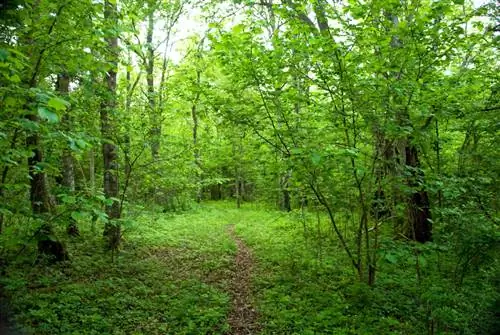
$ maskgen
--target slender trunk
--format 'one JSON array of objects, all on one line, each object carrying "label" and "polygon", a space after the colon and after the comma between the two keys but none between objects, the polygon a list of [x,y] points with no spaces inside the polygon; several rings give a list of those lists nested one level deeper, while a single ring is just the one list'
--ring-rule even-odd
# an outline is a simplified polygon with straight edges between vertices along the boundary
[{"label": "slender trunk", "polygon": [[[111,140],[114,134],[114,127],[112,117],[114,111],[116,107],[116,89],[118,49],[118,38],[114,33],[106,38],[108,49],[107,55],[109,62],[114,66],[107,72],[107,93],[101,107],[101,129],[103,140],[102,148],[104,171],[104,190],[105,196],[109,199],[113,199],[111,203],[106,206],[106,213],[108,217],[108,221],[105,226],[104,235],[107,240],[108,246],[113,250],[117,248],[119,244],[121,236],[120,225],[113,221],[120,218],[120,211],[118,199],[119,193],[117,147]],[[105,6],[104,17],[106,21],[110,22],[114,25],[117,23],[116,4],[111,1],[105,1]]]},{"label": "slender trunk", "polygon": [[309,181],[309,185],[319,203],[326,209],[330,222],[338,238],[341,243],[343,249],[346,253],[358,275],[359,279],[362,280],[363,276],[361,265],[356,259],[352,253],[343,234],[341,232],[336,222],[333,211],[331,207],[318,186],[316,185],[314,180]]},{"label": "slender trunk", "polygon": [[165,50],[163,56],[161,71],[161,75],[160,79],[158,95],[158,102],[159,114],[161,115],[162,111],[164,107],[164,104],[167,99],[166,90],[167,77],[168,73],[167,74],[168,64],[168,57],[167,59],[169,45],[170,41],[170,37],[171,27],[168,27],[167,32],[167,36],[165,40]]},{"label": "slender trunk", "polygon": [[193,124],[192,132],[193,142],[193,149],[194,163],[197,170],[195,174],[196,174],[196,201],[199,202],[201,201],[201,169],[200,152],[198,144],[198,120],[197,107],[201,93],[201,89],[200,85],[201,81],[201,70],[198,69],[196,72],[196,92],[194,100],[192,104],[191,113]]},{"label": "slender trunk", "polygon": [[240,208],[241,206],[241,202],[240,185],[240,179],[239,174],[236,178],[235,185],[235,193],[237,205],[237,208]]},{"label": "slender trunk", "polygon": [[[125,175],[128,176],[130,175],[131,164],[130,161],[130,149],[131,145],[130,130],[130,123],[127,119],[125,122],[125,132],[123,142],[124,140],[124,149],[125,171]],[[127,116],[131,115],[130,106],[131,108],[131,93],[132,95],[131,72],[127,66],[126,79],[127,85],[127,89],[125,105],[125,113]],[[130,64],[130,58],[129,61]]]},{"label": "slender trunk", "polygon": [[95,194],[95,184],[96,186],[95,177],[95,153],[93,148],[91,148],[88,153],[89,165],[88,169],[89,177],[89,187],[92,194]]},{"label": "slender trunk", "polygon": [[[70,194],[75,192],[75,181],[74,158],[68,145],[63,149],[62,160],[62,185]],[[65,73],[64,73],[57,76],[57,89],[60,95],[67,98],[69,91],[70,77]],[[68,226],[67,227],[67,233],[71,236],[79,236],[80,234],[76,220],[70,217]],[[72,121],[69,110],[67,110],[62,119],[62,126],[65,131],[69,131],[72,126]]]},{"label": "slender trunk", "polygon": [[[439,179],[441,176],[441,168],[440,143],[439,126],[439,122],[437,118],[435,120],[435,126],[436,142],[435,146],[437,166],[437,175]],[[443,202],[443,194],[441,188],[438,191],[438,204],[440,208],[442,208]]]},{"label": "slender trunk", "polygon": [[282,193],[282,197],[280,206],[280,210],[290,212],[291,210],[291,203],[290,186],[291,170],[288,170],[281,178],[280,186]]},{"label": "slender trunk", "polygon": [[75,190],[75,184],[74,163],[74,159],[72,155],[70,150],[66,148],[63,152],[62,161],[63,171],[62,185],[67,188],[69,192],[74,192]]},{"label": "slender trunk", "polygon": [[158,114],[156,108],[154,81],[154,57],[153,36],[155,23],[154,20],[154,7],[150,1],[149,9],[147,34],[146,39],[147,50],[146,69],[146,73],[148,105],[151,123],[151,151],[153,160],[157,160],[159,156],[161,131],[161,119]]},{"label": "slender trunk", "polygon": [[[66,146],[63,151],[62,160],[62,185],[70,192],[75,192],[75,186],[74,159],[71,152],[70,148]],[[63,73],[63,74],[58,75],[57,82],[57,89],[60,95],[64,97],[67,97],[69,93],[69,87],[70,79],[67,74]],[[67,131],[71,129],[71,118],[67,110],[62,118],[63,128]]]},{"label": "slender trunk", "polygon": [[132,63],[132,59],[129,51],[128,60],[128,64],[126,74],[126,82],[125,111],[125,116],[126,116],[122,122],[124,123],[125,132],[123,140],[124,144],[123,154],[124,152],[125,170],[126,181],[130,176],[132,168],[133,163],[131,157],[131,138],[130,134],[132,129],[131,128],[131,121],[130,117],[131,113],[132,97],[136,87],[141,77],[140,73],[139,73],[132,84],[131,79],[131,75],[130,66]]},{"label": "slender trunk", "polygon": [[[234,189],[236,200],[237,208],[241,208],[241,189],[240,184],[242,180],[241,171],[241,162],[240,162],[242,155],[242,147],[241,142],[237,144],[233,142],[233,157],[235,160],[235,168],[234,172],[235,178]],[[238,139],[241,141],[241,138]]]}]

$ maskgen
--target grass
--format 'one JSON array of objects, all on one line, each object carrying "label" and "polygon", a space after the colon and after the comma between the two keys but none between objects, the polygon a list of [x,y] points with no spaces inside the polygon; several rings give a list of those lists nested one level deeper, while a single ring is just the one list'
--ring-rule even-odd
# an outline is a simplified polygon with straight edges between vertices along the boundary
[{"label": "grass", "polygon": [[[103,250],[100,234],[91,232],[90,226],[81,223],[82,237],[67,241],[71,261],[51,266],[32,263],[37,255],[26,251],[5,269],[6,276],[0,278],[5,295],[9,297],[17,325],[27,334],[224,334],[230,331],[227,320],[230,307],[229,285],[234,272],[235,243],[226,232],[227,224],[235,224],[236,232],[252,250],[255,262],[253,269],[254,301],[260,316],[261,334],[427,334],[431,324],[438,334],[488,334],[487,330],[495,327],[489,306],[499,297],[491,283],[492,272],[470,277],[463,288],[454,288],[448,277],[440,274],[436,264],[446,269],[443,252],[439,260],[433,250],[423,250],[420,256],[422,280],[416,280],[412,247],[393,240],[382,241],[384,252],[379,258],[377,284],[374,288],[358,283],[350,265],[324,217],[311,213],[304,215],[298,212],[284,213],[249,204],[237,210],[232,203],[206,203],[189,212],[178,214],[144,212],[127,223],[124,230],[124,243],[113,264],[109,253]],[[8,226],[0,242],[16,250],[13,239],[26,240]]]},{"label": "grass", "polygon": [[91,233],[89,227],[82,226],[82,238],[66,242],[72,261],[52,266],[40,264],[33,266],[33,254],[28,255],[6,269],[7,276],[1,279],[5,293],[11,300],[16,323],[27,334],[192,334],[223,333],[228,329],[226,318],[229,307],[229,297],[227,293],[227,282],[231,275],[235,246],[225,232],[224,212],[204,207],[203,211],[174,215],[146,213],[137,218],[125,231],[123,248],[112,264],[110,254],[101,248],[100,236]]}]

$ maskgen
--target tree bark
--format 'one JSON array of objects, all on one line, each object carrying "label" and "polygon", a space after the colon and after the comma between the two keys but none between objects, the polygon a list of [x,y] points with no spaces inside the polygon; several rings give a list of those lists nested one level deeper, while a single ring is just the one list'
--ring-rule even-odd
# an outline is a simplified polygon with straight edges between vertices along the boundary
[{"label": "tree bark", "polygon": [[200,152],[198,144],[198,129],[199,123],[197,110],[198,104],[200,98],[201,90],[200,83],[201,85],[201,70],[197,69],[196,72],[196,91],[194,99],[192,105],[191,112],[193,124],[192,130],[193,146],[193,153],[194,163],[197,170],[195,173],[196,177],[196,201],[199,202],[201,201],[201,169]]},{"label": "tree bark", "polygon": [[[74,193],[75,189],[74,158],[68,145],[63,149],[62,160],[62,185],[70,194]],[[65,73],[58,75],[57,82],[57,89],[60,95],[67,98],[69,91],[70,77]],[[80,234],[76,220],[71,217],[70,216],[67,228],[67,233],[71,236],[79,236]],[[67,110],[62,119],[62,126],[65,131],[69,131],[71,128],[71,124],[72,120]]]},{"label": "tree bark", "polygon": [[280,186],[282,194],[282,198],[280,202],[280,209],[283,211],[291,212],[291,197],[289,187],[290,186],[291,170],[289,170],[281,177]]},{"label": "tree bark", "polygon": [[420,168],[420,161],[419,161],[417,148],[411,144],[407,144],[405,148],[405,155],[407,167],[411,168],[411,175],[407,180],[408,186],[414,190],[408,198],[407,214],[409,225],[406,232],[406,236],[410,237],[413,240],[424,243],[432,240],[432,226],[429,199],[427,193],[421,184],[422,184],[424,175]]},{"label": "tree bark", "polygon": [[151,150],[152,158],[156,161],[159,157],[161,130],[161,118],[157,111],[155,98],[154,75],[154,58],[153,36],[155,23],[154,18],[155,7],[153,2],[149,1],[149,7],[148,24],[146,40],[147,51],[146,62],[146,73],[147,89],[148,105],[151,123]]},{"label": "tree bark", "polygon": [[[40,168],[40,164],[44,162],[44,157],[39,134],[37,133],[33,133],[26,137],[26,144],[32,153],[28,160],[28,169],[30,181],[30,199],[32,210],[34,214],[40,214],[49,212],[52,208],[50,200],[50,194],[49,187],[45,172]],[[33,122],[39,122],[38,117],[34,115],[28,115],[27,119]]]},{"label": "tree bark", "polygon": [[[402,174],[406,175],[404,182],[412,191],[408,194],[403,194],[395,189],[394,200],[405,205],[406,209],[406,217],[403,224],[401,233],[407,238],[413,240],[423,243],[432,240],[432,230],[430,206],[427,192],[424,186],[424,173],[421,169],[420,161],[418,157],[419,153],[417,146],[411,142],[414,140],[411,134],[391,140],[390,141],[382,131],[382,142],[384,146],[385,159],[383,164],[389,164],[382,170],[389,171],[395,175]],[[393,92],[389,92],[393,99],[394,113],[396,125],[402,129],[408,128],[412,128],[412,124],[409,111],[411,99],[411,93],[406,101]],[[396,34],[391,37],[391,48],[396,50],[404,45]],[[399,24],[399,20],[397,16],[389,12],[384,15],[396,28]],[[391,74],[397,81],[401,80],[403,75],[403,71]],[[395,214],[397,227],[398,225],[398,218]]]},{"label": "tree bark", "polygon": [[[75,192],[75,182],[74,163],[70,148],[66,146],[63,151],[62,160],[62,185],[70,192]],[[57,76],[57,89],[60,95],[64,97],[68,96],[69,91],[70,77],[64,73]],[[67,110],[62,119],[64,130],[71,130],[71,118]]]},{"label": "tree bark", "polygon": [[[112,68],[107,73],[106,87],[107,91],[102,104],[100,112],[101,122],[101,131],[103,139],[102,149],[104,170],[104,193],[107,198],[113,198],[111,204],[106,206],[106,213],[108,217],[108,221],[105,226],[104,235],[107,240],[108,247],[113,250],[117,248],[119,244],[121,236],[120,226],[114,220],[119,219],[121,213],[118,199],[119,193],[117,147],[112,141],[115,129],[113,123],[113,113],[116,108],[116,94],[118,55],[118,38],[114,32],[112,35],[107,36],[106,39],[108,45],[107,56],[109,64],[112,64]],[[116,3],[109,1],[105,1],[104,19],[109,22],[115,25],[117,24],[117,13]]]},{"label": "tree bark", "polygon": [[89,165],[88,169],[89,177],[89,187],[92,194],[95,194],[95,188],[96,184],[95,179],[95,153],[93,148],[91,148],[88,153]]}]

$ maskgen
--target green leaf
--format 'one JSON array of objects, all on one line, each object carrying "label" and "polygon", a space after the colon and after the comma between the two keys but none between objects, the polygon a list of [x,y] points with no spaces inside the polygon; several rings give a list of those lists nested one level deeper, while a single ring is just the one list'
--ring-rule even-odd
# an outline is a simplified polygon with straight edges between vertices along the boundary
[{"label": "green leaf", "polygon": [[24,130],[32,131],[34,132],[39,130],[39,124],[36,122],[26,119],[21,119],[19,123]]},{"label": "green leaf", "polygon": [[245,25],[243,24],[238,24],[233,27],[233,32],[237,34],[242,33],[245,29]]},{"label": "green leaf", "polygon": [[49,122],[50,123],[57,123],[59,122],[59,118],[57,114],[51,111],[44,107],[39,107],[38,110],[38,114],[41,119]]},{"label": "green leaf", "polygon": [[13,107],[19,104],[19,101],[15,98],[10,96],[5,98],[4,103],[6,107]]},{"label": "green leaf", "polygon": [[47,106],[52,108],[57,111],[62,111],[67,109],[68,106],[69,108],[69,102],[66,101],[62,99],[55,97],[53,97],[49,99],[47,103]]},{"label": "green leaf", "polygon": [[77,221],[82,220],[85,218],[85,213],[83,212],[77,211],[73,211],[71,214],[71,218],[72,218]]},{"label": "green leaf", "polygon": [[394,264],[397,262],[397,258],[395,254],[386,254],[384,258],[389,262],[389,263]]},{"label": "green leaf", "polygon": [[321,160],[321,155],[318,153],[313,153],[311,156],[311,160],[314,166],[318,166],[320,164]]},{"label": "green leaf", "polygon": [[77,139],[76,141],[76,145],[81,149],[85,149],[89,144],[85,141],[81,139]]},{"label": "green leaf", "polygon": [[76,198],[75,196],[71,196],[66,194],[63,194],[59,197],[61,197],[61,201],[65,204],[75,204],[76,202]]},{"label": "green leaf", "polygon": [[7,59],[9,55],[8,51],[7,50],[2,48],[1,50],[0,48],[0,61],[5,62]]}]

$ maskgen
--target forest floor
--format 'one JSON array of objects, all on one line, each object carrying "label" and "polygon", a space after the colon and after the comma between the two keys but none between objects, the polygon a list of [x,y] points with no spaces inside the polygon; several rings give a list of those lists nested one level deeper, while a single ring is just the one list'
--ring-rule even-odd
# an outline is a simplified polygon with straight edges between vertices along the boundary
[{"label": "forest floor", "polygon": [[[232,204],[205,204],[188,212],[172,214],[138,209],[127,214],[132,218],[123,225],[123,242],[119,253],[113,260],[110,253],[102,247],[102,240],[99,227],[93,230],[90,224],[82,220],[79,224],[81,236],[77,238],[64,238],[70,257],[70,261],[49,265],[43,262],[36,262],[36,246],[23,248],[21,243],[16,246],[15,241],[22,241],[32,233],[21,226],[7,226],[5,234],[0,235],[3,245],[10,245],[10,249],[2,249],[0,253],[15,255],[20,249],[24,250],[4,271],[8,274],[0,278],[0,283],[10,301],[14,320],[22,334],[227,334],[235,335],[256,334],[260,329],[253,297],[253,270],[255,261],[251,249],[239,235],[236,227],[246,222]],[[65,236],[62,228],[59,236]]]},{"label": "forest floor", "polygon": [[[0,278],[0,283],[10,301],[16,324],[24,334],[215,334],[245,335],[250,334],[306,334],[329,329],[338,319],[329,306],[339,298],[335,278],[321,275],[330,265],[324,256],[328,248],[323,246],[319,254],[313,246],[316,232],[297,221],[297,213],[284,213],[249,203],[237,210],[233,203],[204,203],[188,212],[172,214],[141,209],[131,210],[126,214],[131,219],[123,223],[123,243],[115,260],[103,247],[99,226],[94,231],[88,221],[78,222],[82,235],[78,238],[64,238],[70,255],[70,261],[50,265],[35,262],[37,257],[35,245],[26,248],[6,270],[7,276]],[[4,254],[17,254],[22,244],[16,245],[15,240],[23,241],[33,232],[25,230],[28,226],[10,225],[0,239],[11,243],[9,250],[3,250]],[[304,240],[304,227],[310,236]],[[64,236],[64,222],[59,235]]]},{"label": "forest floor", "polygon": [[[4,270],[0,283],[18,328],[15,334],[38,335],[140,335],[179,335],[216,334],[220,335],[275,334],[351,334],[426,334],[428,315],[425,305],[415,303],[424,284],[429,286],[429,292],[446,287],[438,278],[429,276],[428,283],[416,281],[411,264],[412,250],[402,254],[400,246],[386,247],[387,256],[380,260],[376,287],[370,288],[359,282],[351,264],[340,247],[327,219],[317,212],[303,213],[299,211],[284,213],[255,204],[246,204],[237,210],[233,202],[203,203],[187,212],[171,214],[140,208],[130,208],[123,226],[124,241],[115,259],[104,249],[100,226],[93,230],[89,218],[79,221],[80,238],[64,238],[71,260],[51,265],[36,261],[35,245],[22,246],[35,229],[32,225],[9,224],[0,238],[0,255],[6,259],[14,259]],[[466,311],[479,319],[481,310],[476,313],[472,307]],[[64,236],[64,222],[58,236]],[[453,330],[461,329],[459,323]],[[469,300],[472,295],[463,295]]]},{"label": "forest floor", "polygon": [[232,278],[230,287],[232,305],[228,320],[231,330],[231,334],[238,335],[256,334],[258,331],[258,315],[252,300],[252,279],[253,259],[251,251],[243,240],[236,235],[234,225],[230,225],[227,229],[228,233],[235,242],[237,247],[237,252],[235,258],[235,272]]}]

